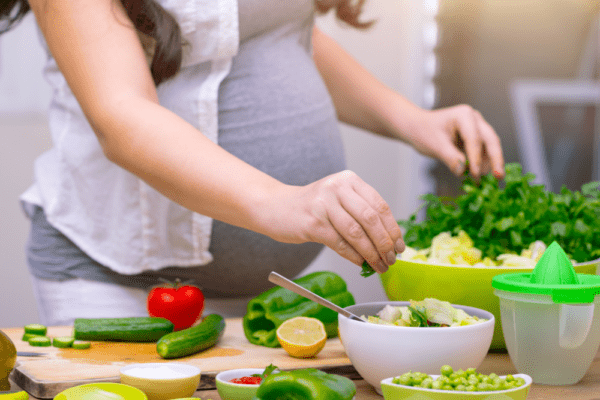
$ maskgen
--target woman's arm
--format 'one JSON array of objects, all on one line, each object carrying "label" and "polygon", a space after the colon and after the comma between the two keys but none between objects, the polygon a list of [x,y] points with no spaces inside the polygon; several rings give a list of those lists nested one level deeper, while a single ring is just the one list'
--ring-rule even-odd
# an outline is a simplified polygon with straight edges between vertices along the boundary
[{"label": "woman's arm", "polygon": [[365,259],[379,272],[387,270],[387,255],[404,249],[400,231],[386,203],[372,188],[350,172],[337,174],[303,187],[285,185],[240,160],[211,141],[184,120],[160,105],[144,52],[138,37],[119,0],[30,0],[30,4],[52,54],[97,136],[107,158],[143,179],[166,196],[191,210],[225,222],[261,233],[283,242],[298,243],[309,241],[323,243],[358,265]]},{"label": "woman's arm", "polygon": [[[476,177],[493,169],[497,176],[504,176],[504,163],[499,139],[491,126],[484,120],[480,114],[469,106],[464,105],[433,111],[421,109],[379,81],[327,35],[315,27],[313,35],[314,60],[326,83],[341,121],[387,137],[395,138],[411,145],[422,154],[440,159],[456,174],[462,174],[467,157],[470,162],[470,171]],[[459,136],[464,143],[466,157],[456,144]]]}]

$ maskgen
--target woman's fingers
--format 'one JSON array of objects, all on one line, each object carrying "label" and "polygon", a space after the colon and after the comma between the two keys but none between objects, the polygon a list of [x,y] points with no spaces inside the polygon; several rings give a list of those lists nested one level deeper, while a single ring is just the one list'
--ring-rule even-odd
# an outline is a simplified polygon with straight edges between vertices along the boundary
[{"label": "woman's fingers", "polygon": [[504,162],[502,148],[500,139],[491,125],[477,112],[477,123],[484,146],[483,151],[483,156],[485,173],[492,171],[494,175],[498,178],[504,177]]},{"label": "woman's fingers", "polygon": [[[452,138],[460,137],[466,154],[466,158],[469,162],[470,173],[477,178],[482,175],[492,171],[496,177],[500,178],[504,176],[504,162],[500,140],[494,129],[483,117],[479,112],[467,105],[461,105],[444,110],[450,113],[453,123],[449,125],[451,131],[446,133]],[[464,157],[458,154],[460,151],[456,145],[449,149],[440,149],[440,153],[447,159],[446,164],[458,175],[465,171],[463,166],[464,161]]]},{"label": "woman's fingers", "polygon": [[376,271],[381,273],[386,271],[390,265],[396,261],[396,253],[404,250],[404,244],[401,231],[387,204],[375,190],[350,171],[344,171],[317,182],[318,202],[324,209],[324,215],[320,216],[319,228],[312,234],[317,236],[316,240],[320,241],[357,265],[361,265],[364,259]]}]

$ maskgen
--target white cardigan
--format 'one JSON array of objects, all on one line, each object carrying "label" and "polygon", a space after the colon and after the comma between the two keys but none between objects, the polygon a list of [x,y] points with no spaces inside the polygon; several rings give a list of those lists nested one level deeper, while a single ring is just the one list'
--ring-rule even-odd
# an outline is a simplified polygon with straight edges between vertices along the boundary
[{"label": "white cardigan", "polygon": [[[96,261],[122,274],[136,274],[146,270],[157,270],[167,266],[194,266],[208,263],[213,260],[209,250],[212,220],[208,217],[194,213],[170,200],[127,171],[111,162],[105,157],[96,137],[52,56],[49,52],[44,74],[53,91],[49,112],[49,125],[54,147],[36,160],[34,168],[34,184],[20,197],[27,213],[27,202],[44,207],[48,221]],[[187,121],[216,143],[218,134],[217,96],[220,84],[230,70],[232,57],[238,52],[239,40],[237,0],[159,0],[160,4],[175,17],[180,26],[184,41],[182,67],[178,74],[158,87],[158,95],[161,104]],[[42,43],[47,48],[42,36]]]}]

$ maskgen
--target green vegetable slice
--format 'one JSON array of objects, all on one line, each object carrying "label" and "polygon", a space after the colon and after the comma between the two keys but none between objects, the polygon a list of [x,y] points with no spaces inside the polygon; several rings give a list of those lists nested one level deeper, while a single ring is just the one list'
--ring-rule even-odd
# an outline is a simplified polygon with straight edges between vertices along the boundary
[{"label": "green vegetable slice", "polygon": [[26,333],[38,335],[43,336],[45,336],[47,332],[47,327],[41,324],[29,324],[24,327],[24,332]]},{"label": "green vegetable slice", "polygon": [[41,336],[36,336],[31,338],[30,338],[28,342],[31,346],[46,347],[51,346],[52,341],[49,337]]},{"label": "green vegetable slice", "polygon": [[80,350],[87,349],[91,347],[91,342],[87,341],[78,340],[74,340],[71,346],[74,349]]},{"label": "green vegetable slice", "polygon": [[62,336],[61,337],[57,337],[53,338],[52,343],[53,346],[59,348],[67,348],[71,347],[74,341],[74,337]]}]

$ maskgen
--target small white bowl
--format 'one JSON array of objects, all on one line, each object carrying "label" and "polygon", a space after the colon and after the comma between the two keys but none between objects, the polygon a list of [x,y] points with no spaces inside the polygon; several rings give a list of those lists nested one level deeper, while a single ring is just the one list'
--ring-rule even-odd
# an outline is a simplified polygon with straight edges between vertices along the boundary
[{"label": "small white bowl", "polygon": [[[492,313],[480,309],[457,305],[452,306],[463,310],[468,314],[488,320],[478,324],[456,327],[400,327],[361,322],[338,315],[340,339],[348,357],[357,371],[378,393],[382,394],[381,383],[383,379],[410,371],[417,371],[432,375],[438,373],[443,365],[450,365],[457,369],[478,368],[488,352],[494,332],[495,319]],[[388,304],[395,306],[406,306],[411,303],[407,301],[387,301],[358,304],[345,308],[356,315],[374,316]]]},{"label": "small white bowl", "polygon": [[165,363],[143,363],[133,364],[120,368],[120,375],[121,383],[135,387],[143,391],[147,396],[149,400],[167,400],[190,397],[194,394],[198,387],[200,382],[201,370],[195,366],[179,363],[163,362]]},{"label": "small white bowl", "polygon": [[215,380],[218,393],[221,398],[229,400],[250,400],[255,396],[260,384],[241,384],[230,382],[233,379],[249,376],[256,374],[262,374],[265,369],[263,368],[248,368],[246,369],[236,369],[224,371],[217,374]]}]

